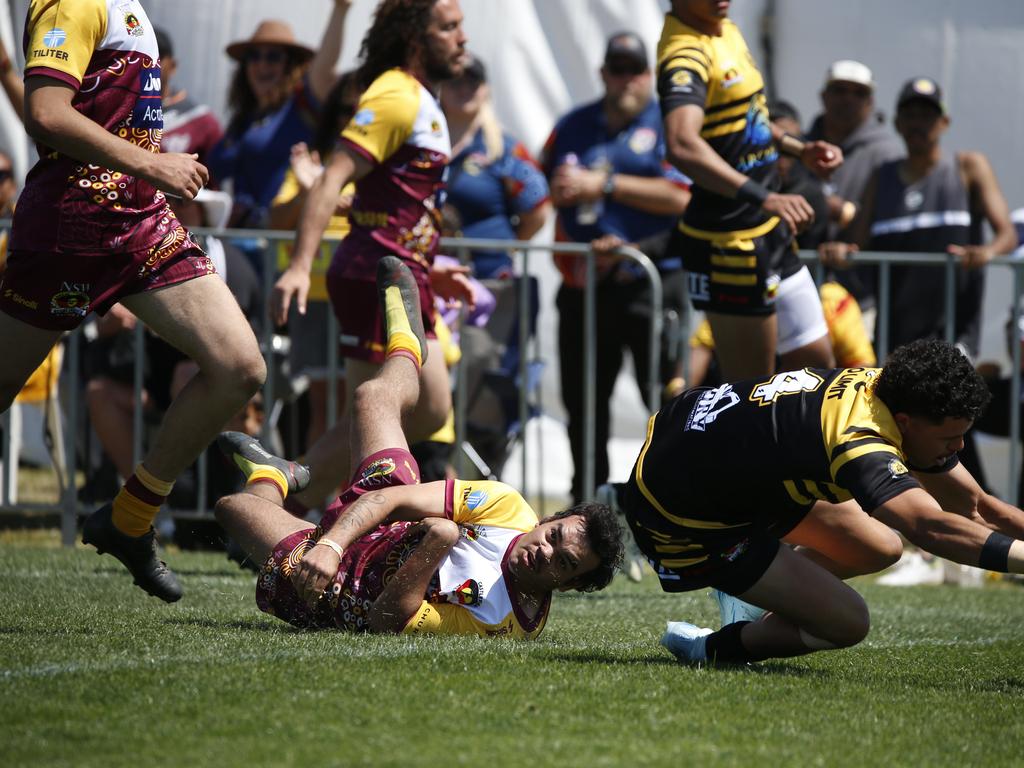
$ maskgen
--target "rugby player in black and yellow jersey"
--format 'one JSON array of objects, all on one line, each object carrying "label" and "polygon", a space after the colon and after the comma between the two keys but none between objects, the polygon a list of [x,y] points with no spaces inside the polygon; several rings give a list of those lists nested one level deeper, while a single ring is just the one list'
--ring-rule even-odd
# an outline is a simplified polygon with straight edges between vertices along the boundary
[{"label": "rugby player in black and yellow jersey", "polygon": [[[957,459],[964,436],[990,399],[984,382],[956,347],[932,339],[897,348],[884,368],[803,369],[711,388],[694,388],[675,399],[650,420],[647,439],[619,499],[639,547],[655,566],[664,591],[686,591],[711,586],[769,612],[754,621],[736,621],[713,633],[682,622],[671,624],[662,642],[682,660],[732,663],[795,655],[857,644],[869,631],[868,611],[862,598],[840,579],[881,569],[898,559],[902,548],[894,529],[920,548],[953,561],[1003,572],[1024,573],[1024,512],[984,492]],[[799,546],[780,546],[781,539]]]},{"label": "rugby player in black and yellow jersey", "polygon": [[778,352],[783,370],[809,365],[830,367],[834,364],[814,283],[795,253],[792,237],[814,219],[812,208],[802,196],[778,193],[776,163],[780,151],[797,156],[813,171],[825,177],[842,163],[842,150],[825,142],[803,142],[770,124],[762,77],[738,29],[728,18],[729,0],[673,0],[658,46],[658,84],[668,159],[693,180],[692,197],[671,247],[683,257],[694,307],[705,310],[719,345],[719,358],[727,381],[773,373]]}]

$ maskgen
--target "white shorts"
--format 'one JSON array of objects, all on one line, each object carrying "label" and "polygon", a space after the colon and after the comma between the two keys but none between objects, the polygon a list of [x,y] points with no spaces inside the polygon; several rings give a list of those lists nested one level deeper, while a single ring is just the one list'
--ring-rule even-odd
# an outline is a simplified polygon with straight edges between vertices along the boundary
[{"label": "white shorts", "polygon": [[781,355],[789,353],[828,335],[828,329],[824,316],[818,290],[808,269],[805,265],[799,271],[780,282],[774,303],[778,327],[777,353]]}]

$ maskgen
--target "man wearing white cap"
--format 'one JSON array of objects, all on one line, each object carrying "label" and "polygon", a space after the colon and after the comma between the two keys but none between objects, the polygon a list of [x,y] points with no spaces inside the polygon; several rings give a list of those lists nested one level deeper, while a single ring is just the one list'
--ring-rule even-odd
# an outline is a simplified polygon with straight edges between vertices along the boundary
[{"label": "man wearing white cap", "polygon": [[881,163],[902,157],[905,152],[896,134],[886,126],[875,111],[874,94],[875,85],[871,70],[864,64],[851,60],[838,60],[829,67],[823,88],[820,94],[824,110],[814,121],[806,137],[812,140],[821,139],[837,145],[843,150],[844,164],[832,175],[829,199],[831,224],[830,235],[833,239],[848,226],[856,212],[856,205],[871,174]]}]

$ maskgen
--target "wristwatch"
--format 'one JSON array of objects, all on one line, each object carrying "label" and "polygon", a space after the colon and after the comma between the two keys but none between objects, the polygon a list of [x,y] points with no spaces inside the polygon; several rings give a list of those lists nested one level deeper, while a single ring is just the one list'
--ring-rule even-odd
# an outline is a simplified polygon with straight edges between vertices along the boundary
[{"label": "wristwatch", "polygon": [[606,177],[606,179],[602,188],[602,193],[605,198],[609,198],[613,195],[615,187],[615,177],[614,173],[609,172]]}]

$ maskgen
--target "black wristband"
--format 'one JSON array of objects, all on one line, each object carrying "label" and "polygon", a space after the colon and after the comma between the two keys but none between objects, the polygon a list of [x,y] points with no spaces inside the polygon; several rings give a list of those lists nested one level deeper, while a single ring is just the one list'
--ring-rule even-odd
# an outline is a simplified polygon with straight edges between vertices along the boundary
[{"label": "black wristband", "polygon": [[986,570],[1004,573],[1008,572],[1008,554],[1014,539],[999,532],[993,532],[987,539],[982,548],[979,559],[979,567]]},{"label": "black wristband", "polygon": [[764,203],[769,194],[768,189],[752,179],[748,179],[736,192],[736,199],[743,202],[753,204],[759,207]]}]

